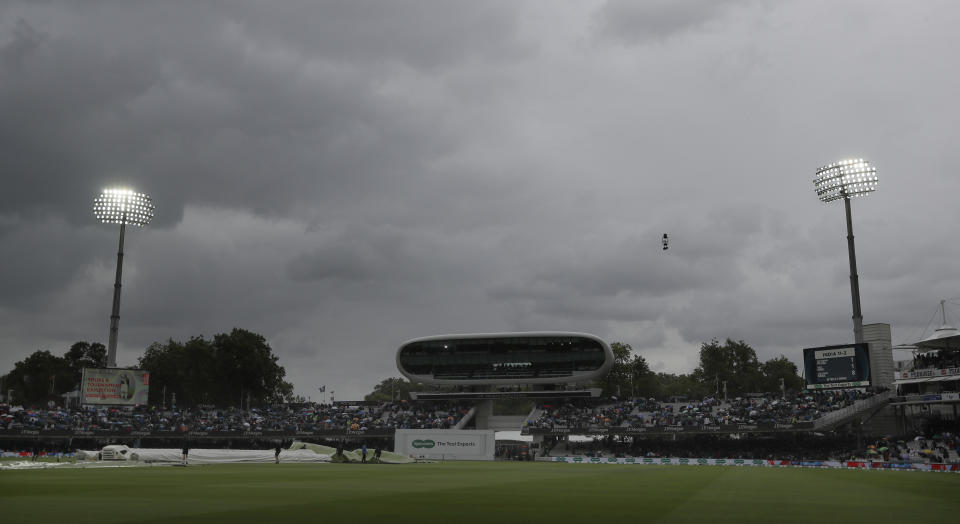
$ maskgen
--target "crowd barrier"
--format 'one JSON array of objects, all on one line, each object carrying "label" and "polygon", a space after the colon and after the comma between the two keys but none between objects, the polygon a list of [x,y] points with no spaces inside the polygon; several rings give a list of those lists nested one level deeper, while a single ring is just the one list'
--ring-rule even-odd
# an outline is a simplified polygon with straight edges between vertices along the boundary
[{"label": "crowd barrier", "polygon": [[[0,458],[33,458],[33,453],[29,451],[4,451],[0,453]],[[37,457],[73,457],[77,455],[72,452],[40,452]]]},{"label": "crowd barrier", "polygon": [[562,456],[540,459],[555,462],[585,464],[613,464],[717,466],[783,467],[809,467],[843,469],[873,469],[960,472],[960,464],[897,463],[877,461],[803,461],[781,460],[741,459],[675,458],[608,458],[573,456]]}]

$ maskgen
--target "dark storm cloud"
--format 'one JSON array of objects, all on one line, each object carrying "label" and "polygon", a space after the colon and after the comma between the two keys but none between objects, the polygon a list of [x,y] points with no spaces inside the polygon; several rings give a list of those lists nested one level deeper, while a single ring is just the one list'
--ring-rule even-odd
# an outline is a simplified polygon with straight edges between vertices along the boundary
[{"label": "dark storm cloud", "polygon": [[606,0],[596,14],[599,33],[604,37],[631,44],[640,44],[658,41],[696,29],[709,21],[719,17],[736,4],[742,4],[745,0],[650,0],[638,2],[627,0]]},{"label": "dark storm cloud", "polygon": [[[247,2],[25,2],[0,5],[0,258],[0,371],[37,348],[62,352],[75,340],[106,340],[118,228],[96,224],[89,210],[93,198],[105,184],[128,184],[155,197],[156,223],[127,233],[119,360],[130,365],[152,341],[220,333],[240,326],[266,335],[302,395],[324,382],[342,398],[358,398],[383,377],[394,374],[393,353],[404,339],[439,333],[558,329],[589,332],[631,344],[659,371],[690,371],[701,342],[728,337],[748,341],[763,359],[852,338],[843,205],[818,203],[811,184],[815,167],[848,155],[868,157],[881,169],[878,192],[853,204],[865,322],[893,323],[895,342],[907,341],[924,327],[938,299],[960,296],[950,225],[960,220],[954,200],[959,162],[951,101],[960,87],[960,77],[949,67],[960,13],[952,3],[810,2],[770,5],[752,2]],[[672,238],[668,252],[659,247],[663,232]]]},{"label": "dark storm cloud", "polygon": [[[517,20],[511,15],[509,0],[463,3],[434,0],[423,2],[368,1],[344,0],[323,3],[323,7],[317,10],[317,2],[307,0],[268,6],[260,2],[248,2],[245,10],[235,18],[255,38],[290,46],[304,53],[313,54],[319,49],[336,60],[352,64],[393,62],[420,69],[440,69],[455,63],[492,60],[497,61],[512,55],[525,54],[513,36]],[[305,16],[289,16],[302,9]]]},{"label": "dark storm cloud", "polygon": [[[159,206],[153,227],[169,227],[181,220],[185,204],[210,205],[244,209],[266,216],[298,216],[307,220],[345,220],[361,214],[378,214],[370,199],[397,202],[408,187],[436,185],[430,178],[417,185],[417,179],[428,174],[427,164],[457,143],[457,131],[436,137],[438,110],[413,100],[397,101],[390,94],[390,80],[407,68],[437,69],[473,55],[512,60],[511,20],[493,6],[454,9],[443,3],[429,7],[450,23],[434,25],[422,17],[424,8],[390,3],[345,2],[319,5],[300,18],[294,5],[263,10],[258,3],[221,10],[198,4],[185,11],[182,6],[95,4],[53,13],[52,6],[11,6],[3,20],[15,20],[3,45],[0,96],[5,121],[0,125],[2,170],[14,176],[0,196],[0,210],[11,224],[44,216],[63,216],[74,224],[90,223],[89,204],[101,186],[121,183],[149,193]],[[60,286],[64,277],[41,280],[39,288]],[[433,198],[428,190],[415,191],[437,202],[450,202],[450,197]]]},{"label": "dark storm cloud", "polygon": [[[86,220],[87,204],[77,197],[98,186],[125,181],[148,193],[161,203],[156,225],[170,225],[179,220],[185,202],[245,208],[267,215],[310,214],[336,203],[348,204],[357,193],[377,189],[387,192],[402,188],[399,178],[416,176],[433,157],[449,149],[457,140],[455,132],[440,140],[429,135],[437,126],[435,109],[390,99],[390,80],[406,68],[440,70],[454,62],[475,59],[512,60],[519,48],[511,42],[512,20],[495,4],[467,8],[443,3],[422,5],[387,2],[350,2],[272,6],[258,3],[127,5],[114,2],[60,10],[52,6],[12,5],[3,13],[10,36],[3,42],[0,99],[5,118],[0,153],[5,169],[18,174],[17,184],[0,199],[5,213],[64,213],[73,223]],[[20,191],[38,195],[30,200],[16,197]],[[442,17],[444,24],[430,23],[430,17]]]},{"label": "dark storm cloud", "polygon": [[50,300],[56,299],[56,293],[70,285],[71,281],[79,277],[87,264],[93,259],[89,246],[99,244],[106,249],[116,248],[116,239],[111,235],[89,228],[76,229],[58,219],[45,219],[34,223],[18,222],[10,225],[6,233],[0,231],[0,258],[3,262],[3,269],[0,273],[0,307],[14,308],[26,311],[40,312],[47,307]]},{"label": "dark storm cloud", "polygon": [[394,281],[411,276],[409,272],[429,260],[429,252],[417,247],[420,243],[414,238],[407,238],[403,231],[386,228],[373,230],[362,228],[349,228],[328,241],[323,242],[322,246],[309,252],[297,255],[287,266],[287,274],[296,281],[331,280],[361,281],[386,280]]},{"label": "dark storm cloud", "polygon": [[777,213],[759,213],[746,209],[717,209],[702,217],[679,218],[673,223],[662,226],[672,240],[668,250],[661,250],[662,233],[649,228],[643,236],[607,237],[605,242],[580,251],[548,252],[522,279],[508,282],[492,290],[492,296],[499,298],[516,298],[536,300],[545,307],[553,307],[551,300],[563,297],[575,297],[583,305],[577,314],[586,317],[643,320],[655,320],[664,314],[668,298],[693,291],[699,294],[726,292],[749,277],[738,263],[751,239],[771,223],[780,219]]}]

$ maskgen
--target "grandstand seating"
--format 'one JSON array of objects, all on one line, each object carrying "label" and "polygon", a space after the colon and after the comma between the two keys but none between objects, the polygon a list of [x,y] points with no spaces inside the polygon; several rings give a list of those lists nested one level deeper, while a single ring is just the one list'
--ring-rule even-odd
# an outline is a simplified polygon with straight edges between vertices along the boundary
[{"label": "grandstand seating", "polygon": [[[235,408],[199,408],[179,410],[161,410],[141,408],[130,411],[108,408],[74,410],[25,408],[0,404],[0,430],[97,430],[166,432],[294,431],[389,429],[459,429],[471,420],[476,408],[449,402],[424,402],[420,401],[325,405],[305,404],[243,410]],[[860,414],[864,405],[884,404],[889,394],[873,395],[852,391],[832,391],[796,395],[786,399],[778,399],[771,395],[755,398],[739,398],[726,402],[712,397],[693,402],[669,403],[648,399],[569,400],[539,404],[526,417],[528,427],[583,429],[641,427],[693,424],[707,425],[768,420],[810,420],[832,425],[849,417],[851,413]],[[702,435],[678,440],[657,438],[623,439],[610,436],[576,442],[552,436],[543,441],[542,453],[551,455],[584,454],[596,457],[637,456],[720,456],[741,458],[806,457],[846,459],[881,455],[888,461],[960,463],[957,451],[960,438],[948,433],[890,442],[877,442],[869,448],[856,449],[837,434],[829,436],[814,432],[785,438],[731,439],[716,435]]]},{"label": "grandstand seating", "polygon": [[0,404],[0,429],[66,430],[163,431],[310,431],[336,429],[444,429],[454,427],[469,410],[465,407],[448,403],[392,403],[386,402],[369,405],[333,405],[311,404],[243,410],[235,408],[201,408],[164,410],[142,407],[129,411],[113,408],[89,408],[69,410],[58,407],[51,409],[29,408]]},{"label": "grandstand seating", "polygon": [[624,427],[697,426],[733,424],[779,423],[784,424],[816,421],[827,414],[852,407],[859,401],[870,398],[873,394],[855,390],[834,390],[797,393],[787,398],[781,398],[773,393],[754,398],[736,398],[726,402],[712,397],[694,402],[662,403],[652,399],[633,399],[613,401],[603,404],[593,404],[583,401],[567,401],[559,404],[549,402],[541,404],[537,416],[526,421],[529,428],[601,428]]}]

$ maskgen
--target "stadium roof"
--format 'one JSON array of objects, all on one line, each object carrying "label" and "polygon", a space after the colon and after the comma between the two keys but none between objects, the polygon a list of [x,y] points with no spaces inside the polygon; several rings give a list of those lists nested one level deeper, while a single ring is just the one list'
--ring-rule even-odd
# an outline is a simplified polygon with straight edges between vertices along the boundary
[{"label": "stadium roof", "polygon": [[914,344],[923,349],[960,349],[960,330],[948,325],[944,325],[939,328],[930,336]]}]

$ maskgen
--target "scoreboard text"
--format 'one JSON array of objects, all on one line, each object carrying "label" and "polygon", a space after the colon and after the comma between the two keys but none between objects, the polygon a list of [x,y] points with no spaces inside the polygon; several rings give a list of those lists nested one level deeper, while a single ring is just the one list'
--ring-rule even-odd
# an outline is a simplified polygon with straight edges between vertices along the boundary
[{"label": "scoreboard text", "polygon": [[804,349],[804,365],[807,388],[812,389],[862,387],[870,386],[870,376],[869,353],[867,344],[848,344]]}]

